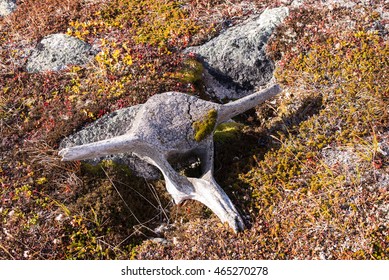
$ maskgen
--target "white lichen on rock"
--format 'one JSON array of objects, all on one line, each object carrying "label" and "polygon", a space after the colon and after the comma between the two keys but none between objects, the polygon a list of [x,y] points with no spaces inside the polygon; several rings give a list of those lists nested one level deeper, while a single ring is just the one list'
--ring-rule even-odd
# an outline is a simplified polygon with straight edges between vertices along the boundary
[{"label": "white lichen on rock", "polygon": [[227,29],[218,36],[206,43],[200,46],[187,48],[186,52],[195,53],[204,64],[206,77],[205,82],[208,89],[220,100],[227,98],[240,98],[258,87],[263,86],[269,82],[273,76],[274,64],[267,56],[265,50],[268,41],[275,28],[282,23],[289,13],[288,7],[279,7],[277,8],[264,10],[262,14],[252,16],[244,22],[240,24]]},{"label": "white lichen on rock", "polygon": [[16,0],[0,0],[0,17],[2,17],[6,16],[10,14],[15,10],[17,6],[16,5]]},{"label": "white lichen on rock", "polygon": [[65,34],[58,33],[47,36],[39,42],[27,61],[26,70],[31,73],[35,72],[50,71],[57,71],[65,69],[69,65],[83,65],[89,62],[96,55],[96,51],[89,44],[74,37],[69,36]]}]

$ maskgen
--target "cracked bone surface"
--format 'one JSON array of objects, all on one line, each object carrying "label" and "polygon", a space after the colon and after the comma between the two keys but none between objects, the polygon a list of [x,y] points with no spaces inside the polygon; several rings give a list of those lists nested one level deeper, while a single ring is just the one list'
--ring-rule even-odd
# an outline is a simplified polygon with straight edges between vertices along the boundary
[{"label": "cracked bone surface", "polygon": [[[235,116],[248,110],[280,93],[281,89],[277,84],[268,88],[224,105],[202,100],[184,93],[170,92],[154,95],[140,107],[135,116],[131,127],[120,135],[99,141],[62,149],[59,153],[63,161],[91,159],[119,153],[133,153],[141,159],[157,167],[163,174],[167,190],[177,204],[189,199],[197,200],[209,207],[223,222],[227,222],[236,233],[245,227],[241,217],[229,198],[213,177],[213,163],[214,159],[213,138],[213,132],[217,125],[230,119]],[[177,173],[168,161],[189,154],[195,155],[200,159],[202,175],[198,178],[186,177]],[[194,137],[201,129],[203,133],[201,138]]]}]

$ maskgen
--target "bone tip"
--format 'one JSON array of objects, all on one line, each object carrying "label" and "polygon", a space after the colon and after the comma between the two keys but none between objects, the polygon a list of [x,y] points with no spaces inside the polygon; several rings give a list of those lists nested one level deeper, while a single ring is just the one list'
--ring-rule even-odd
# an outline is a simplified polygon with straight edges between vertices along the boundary
[{"label": "bone tip", "polygon": [[61,158],[61,161],[66,161],[68,160],[66,156],[66,154],[67,154],[69,150],[68,148],[63,148],[65,149],[61,149],[58,153],[58,154]]},{"label": "bone tip", "polygon": [[245,227],[245,225],[242,219],[240,218],[238,218],[236,222],[237,222],[238,226],[238,232],[244,231]]},{"label": "bone tip", "polygon": [[241,217],[240,216],[236,216],[238,217],[235,217],[234,221],[232,226],[231,226],[235,234],[239,234],[237,233],[244,231],[245,229],[246,228],[244,223]]}]

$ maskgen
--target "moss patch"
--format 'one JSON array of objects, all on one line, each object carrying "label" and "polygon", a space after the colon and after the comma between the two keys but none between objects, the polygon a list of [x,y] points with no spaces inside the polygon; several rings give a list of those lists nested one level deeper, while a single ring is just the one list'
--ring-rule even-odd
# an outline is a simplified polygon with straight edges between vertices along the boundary
[{"label": "moss patch", "polygon": [[194,135],[194,139],[198,142],[202,141],[204,139],[212,133],[215,127],[217,119],[217,110],[213,109],[210,109],[207,114],[203,119],[196,121],[193,123]]},{"label": "moss patch", "polygon": [[243,125],[235,122],[227,122],[221,124],[217,126],[215,131],[214,134],[214,141],[221,143],[227,143],[237,138],[238,137]]}]

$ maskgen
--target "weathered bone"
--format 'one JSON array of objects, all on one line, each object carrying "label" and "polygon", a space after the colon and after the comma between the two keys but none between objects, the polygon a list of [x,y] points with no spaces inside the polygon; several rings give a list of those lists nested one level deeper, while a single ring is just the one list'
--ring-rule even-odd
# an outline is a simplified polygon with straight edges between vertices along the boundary
[{"label": "weathered bone", "polygon": [[[225,105],[208,102],[186,94],[175,92],[169,92],[156,95],[150,98],[140,109],[136,115],[133,124],[127,133],[113,138],[87,144],[62,149],[59,153],[63,161],[90,159],[118,153],[131,152],[159,169],[164,177],[167,190],[177,204],[189,199],[197,200],[209,207],[223,222],[228,222],[235,232],[245,229],[244,222],[227,195],[216,182],[213,176],[213,162],[214,158],[213,143],[213,132],[217,125],[277,95],[281,90],[277,84],[271,87]],[[202,176],[198,178],[185,177],[176,172],[170,164],[169,160],[183,154],[195,154],[200,158],[202,166]],[[196,138],[196,122],[205,126],[209,125],[213,126],[205,129],[205,133],[202,137]],[[207,123],[209,112],[213,112],[216,119]]]}]

